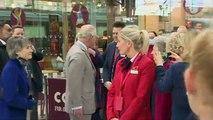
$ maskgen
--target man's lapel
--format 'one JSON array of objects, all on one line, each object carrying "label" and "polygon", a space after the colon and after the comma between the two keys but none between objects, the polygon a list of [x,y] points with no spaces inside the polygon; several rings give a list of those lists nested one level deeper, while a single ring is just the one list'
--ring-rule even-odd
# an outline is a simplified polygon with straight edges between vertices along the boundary
[{"label": "man's lapel", "polygon": [[89,60],[91,64],[93,69],[95,70],[95,67],[90,57],[88,51],[83,47],[84,46],[79,43],[77,41],[75,44],[80,47],[80,48],[85,54]]}]

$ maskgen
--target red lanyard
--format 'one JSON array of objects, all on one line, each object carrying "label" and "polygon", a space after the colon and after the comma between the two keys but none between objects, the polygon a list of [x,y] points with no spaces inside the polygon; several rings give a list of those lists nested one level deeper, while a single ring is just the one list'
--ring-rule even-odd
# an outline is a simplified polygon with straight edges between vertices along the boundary
[{"label": "red lanyard", "polygon": [[[126,81],[128,76],[129,76],[131,70],[130,68],[127,73],[122,73],[121,76],[120,89],[120,95],[121,97],[121,92]],[[141,59],[141,55],[142,54],[138,53],[132,64],[131,69],[132,67],[133,66],[134,66],[136,62],[136,60],[137,62],[140,57]]]}]

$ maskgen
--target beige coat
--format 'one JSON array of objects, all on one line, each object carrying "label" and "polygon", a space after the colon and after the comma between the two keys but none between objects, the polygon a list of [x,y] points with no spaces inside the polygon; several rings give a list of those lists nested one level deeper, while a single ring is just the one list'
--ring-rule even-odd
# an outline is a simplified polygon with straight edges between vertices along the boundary
[{"label": "beige coat", "polygon": [[65,107],[65,111],[68,113],[72,113],[72,108],[82,106],[83,108],[83,114],[90,114],[94,113],[96,108],[95,103],[95,69],[93,64],[89,56],[89,55],[82,45],[77,42],[76,42],[70,49],[67,54],[64,70],[66,78],[66,88]]}]

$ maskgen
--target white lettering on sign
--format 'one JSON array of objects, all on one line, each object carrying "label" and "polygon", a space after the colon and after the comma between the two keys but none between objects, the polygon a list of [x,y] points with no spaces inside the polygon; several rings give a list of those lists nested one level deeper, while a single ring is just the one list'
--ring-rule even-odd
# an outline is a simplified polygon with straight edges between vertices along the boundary
[{"label": "white lettering on sign", "polygon": [[61,103],[61,99],[65,104],[65,93],[61,94],[61,92],[56,92],[54,95],[54,99],[57,103]]},{"label": "white lettering on sign", "polygon": [[65,104],[65,93],[63,93],[62,96],[62,100]]},{"label": "white lettering on sign", "polygon": [[55,111],[64,112],[65,110],[65,108],[60,106],[55,106],[54,110],[55,108]]}]

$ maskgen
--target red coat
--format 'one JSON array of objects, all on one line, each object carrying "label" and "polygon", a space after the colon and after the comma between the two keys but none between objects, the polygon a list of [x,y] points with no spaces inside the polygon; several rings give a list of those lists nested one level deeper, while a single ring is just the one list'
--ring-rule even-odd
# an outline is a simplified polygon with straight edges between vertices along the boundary
[{"label": "red coat", "polygon": [[[154,90],[155,88],[155,112],[154,117],[155,115],[155,120],[171,120],[172,108],[172,92],[163,93],[159,91],[158,90],[156,84]],[[168,68],[174,63],[170,61],[166,62],[164,65],[164,69],[166,70],[170,69]]]},{"label": "red coat", "polygon": [[[122,63],[124,62],[125,58],[121,59],[117,64],[114,78],[112,84],[108,93],[107,108],[107,119],[109,120],[112,118],[119,118],[119,120],[152,120],[151,116],[150,105],[150,100],[151,92],[153,87],[155,76],[155,65],[153,61],[149,58],[140,54],[138,54],[130,68],[128,72],[125,72],[124,68]],[[120,112],[115,109],[114,102],[116,96],[119,96],[120,91],[121,93],[123,98],[123,102],[122,109]],[[125,79],[122,79],[123,74],[125,77]],[[121,85],[122,87],[119,86]]]}]

